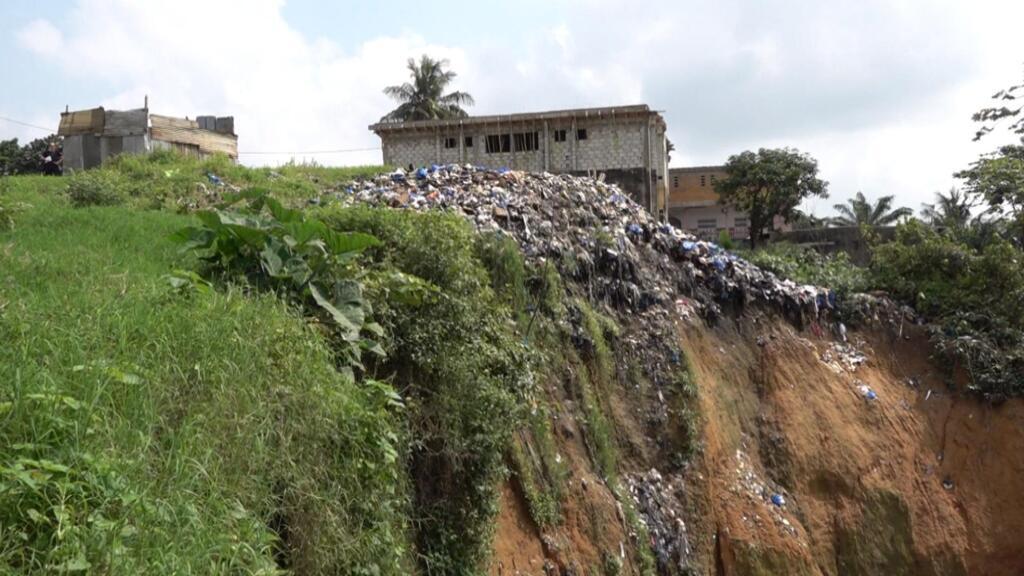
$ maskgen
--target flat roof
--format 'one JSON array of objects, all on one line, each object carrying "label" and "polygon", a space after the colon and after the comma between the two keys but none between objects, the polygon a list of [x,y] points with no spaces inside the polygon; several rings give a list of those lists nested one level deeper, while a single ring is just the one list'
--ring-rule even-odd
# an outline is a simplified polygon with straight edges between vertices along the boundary
[{"label": "flat roof", "polygon": [[676,173],[712,172],[721,172],[725,171],[725,165],[708,165],[706,166],[683,167],[673,168],[669,168],[669,174]]},{"label": "flat roof", "polygon": [[425,120],[401,122],[392,122],[382,121],[369,126],[369,129],[377,133],[384,132],[493,124],[518,123],[548,120],[575,119],[605,119],[626,118],[655,115],[660,123],[665,124],[659,112],[653,111],[645,104],[635,105],[558,110],[532,113],[521,113],[502,115],[470,116],[462,118],[439,120]]}]

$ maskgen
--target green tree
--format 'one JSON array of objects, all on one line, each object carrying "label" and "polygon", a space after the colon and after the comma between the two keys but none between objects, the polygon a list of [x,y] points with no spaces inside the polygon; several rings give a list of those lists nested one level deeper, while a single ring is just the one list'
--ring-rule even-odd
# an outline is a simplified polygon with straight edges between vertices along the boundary
[{"label": "green tree", "polygon": [[972,203],[968,195],[953,187],[946,196],[940,192],[935,192],[935,204],[922,203],[921,219],[934,227],[941,227],[956,231],[965,229],[970,224]]},{"label": "green tree", "polygon": [[847,204],[835,204],[834,209],[840,214],[830,219],[830,223],[835,226],[863,226],[874,227],[892,225],[900,220],[913,214],[912,209],[904,207],[893,209],[894,196],[890,195],[881,197],[873,204],[868,201],[862,192],[857,192],[854,198],[847,200]]},{"label": "green tree", "polygon": [[473,106],[474,100],[468,93],[457,91],[444,93],[456,76],[455,72],[444,69],[449,65],[447,60],[435,60],[424,54],[418,63],[412,58],[408,59],[407,67],[410,73],[411,82],[385,88],[384,93],[398,102],[399,106],[386,115],[382,120],[394,122],[421,120],[461,118],[468,115],[462,106]]},{"label": "green tree", "polygon": [[46,137],[33,140],[27,144],[19,145],[17,138],[0,142],[0,175],[8,174],[19,174],[42,173],[43,159],[51,143],[62,144],[62,138],[56,135],[51,135]]},{"label": "green tree", "polygon": [[1024,113],[1024,105],[1020,105],[1020,98],[1024,97],[1024,82],[1000,91],[992,96],[999,104],[977,111],[972,119],[983,124],[973,139],[977,140],[994,131],[997,124],[1008,120],[1007,130],[1013,134],[1021,135],[1021,143],[1002,146],[992,153],[984,155],[966,169],[957,173],[957,177],[963,179],[966,193],[979,199],[988,206],[988,215],[1000,220],[1009,220],[1005,223],[1012,231],[1018,247],[1024,246]]},{"label": "green tree", "polygon": [[972,120],[984,124],[975,135],[974,140],[977,141],[995,129],[995,125],[1009,118],[1010,122],[1007,128],[1013,133],[1024,135],[1024,105],[1019,104],[1018,98],[1024,97],[1024,82],[999,91],[991,97],[1001,105],[984,108],[974,114]]},{"label": "green tree", "polygon": [[802,200],[811,196],[827,197],[828,182],[817,178],[818,170],[817,161],[808,155],[791,148],[771,149],[761,148],[758,152],[746,151],[730,157],[725,166],[726,178],[715,182],[715,189],[724,203],[733,205],[748,214],[750,225],[750,248],[754,249],[775,216],[789,218]]}]

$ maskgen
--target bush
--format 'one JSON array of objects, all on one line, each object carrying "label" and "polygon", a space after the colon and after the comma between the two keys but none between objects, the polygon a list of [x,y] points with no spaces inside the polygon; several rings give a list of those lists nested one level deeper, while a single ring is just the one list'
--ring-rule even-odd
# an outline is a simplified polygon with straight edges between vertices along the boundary
[{"label": "bush", "polygon": [[733,240],[731,236],[727,230],[721,230],[718,237],[718,245],[727,250],[733,250],[735,247]]},{"label": "bush", "polygon": [[830,255],[823,255],[812,249],[785,243],[769,245],[754,252],[745,254],[748,260],[759,267],[772,272],[781,278],[789,279],[801,284],[808,284],[830,288],[839,293],[851,293],[862,292],[869,289],[870,283],[867,271],[853,264],[845,252],[840,252]]},{"label": "bush", "polygon": [[76,207],[115,205],[125,203],[129,195],[128,190],[128,179],[119,173],[105,170],[90,170],[78,172],[67,178],[67,187],[66,191],[71,204]]},{"label": "bush", "polygon": [[1024,340],[1024,253],[999,236],[993,236],[978,250],[953,235],[941,233],[919,222],[913,221],[898,228],[895,240],[876,247],[871,264],[873,284],[909,304],[942,327],[931,334],[938,355],[951,367],[962,366],[970,377],[969,388],[990,397],[1002,397],[1024,393],[1024,355],[1021,351]]},{"label": "bush", "polygon": [[[454,214],[383,210],[364,207],[328,207],[315,214],[337,231],[368,233],[380,239],[383,245],[368,252],[374,264],[423,279],[437,288],[439,297],[424,299],[396,298],[387,288],[370,286],[368,292],[377,318],[391,339],[387,359],[374,370],[389,375],[407,402],[410,437],[415,439],[408,456],[414,494],[417,553],[424,574],[478,574],[489,556],[498,500],[497,486],[506,473],[503,458],[514,430],[522,423],[525,401],[534,388],[526,350],[510,323],[512,306],[522,280],[521,262],[504,245],[479,238],[468,221]],[[492,281],[506,294],[495,294]]]}]

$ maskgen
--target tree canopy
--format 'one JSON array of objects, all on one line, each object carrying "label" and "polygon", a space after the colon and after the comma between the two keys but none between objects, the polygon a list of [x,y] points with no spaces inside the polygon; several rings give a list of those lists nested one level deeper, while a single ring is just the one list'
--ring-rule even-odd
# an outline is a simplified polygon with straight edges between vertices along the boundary
[{"label": "tree canopy", "polygon": [[968,195],[954,187],[946,194],[935,192],[935,202],[931,204],[923,203],[920,213],[922,219],[931,226],[956,230],[965,228],[971,220],[971,215],[972,202]]},{"label": "tree canopy", "polygon": [[983,124],[975,136],[975,141],[994,131],[996,125],[1005,120],[1010,121],[1006,128],[1013,134],[1021,135],[1020,143],[1001,146],[994,152],[984,155],[964,170],[957,173],[957,177],[963,179],[965,191],[988,206],[987,215],[1006,220],[1018,247],[1024,246],[1024,113],[1024,106],[1019,103],[1024,94],[1024,83],[997,92],[993,97],[1000,104],[985,108],[974,114],[973,119]]},{"label": "tree canopy", "polygon": [[840,214],[830,219],[830,223],[835,226],[867,226],[872,227],[892,225],[896,223],[901,219],[911,216],[914,212],[905,206],[893,209],[894,195],[881,196],[874,204],[868,201],[862,192],[858,191],[854,198],[850,199],[844,204],[835,204],[834,209]]},{"label": "tree canopy", "polygon": [[444,93],[458,74],[446,69],[449,63],[443,59],[438,61],[424,54],[418,63],[411,57],[407,63],[411,81],[400,85],[386,87],[383,92],[400,104],[385,116],[382,121],[400,122],[405,121],[460,118],[468,115],[462,106],[473,106],[474,100],[468,93],[457,91]]},{"label": "tree canopy", "polygon": [[827,197],[827,182],[818,178],[818,162],[807,154],[791,148],[769,149],[761,148],[757,152],[747,151],[730,157],[725,165],[726,178],[715,182],[715,189],[724,202],[748,213],[750,228],[750,248],[754,249],[775,216],[789,218],[801,201],[812,196]]}]

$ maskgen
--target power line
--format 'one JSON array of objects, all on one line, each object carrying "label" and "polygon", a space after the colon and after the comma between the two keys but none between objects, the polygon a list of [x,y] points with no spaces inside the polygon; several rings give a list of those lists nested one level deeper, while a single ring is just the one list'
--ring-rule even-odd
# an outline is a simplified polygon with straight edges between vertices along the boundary
[{"label": "power line", "polygon": [[0,115],[0,120],[4,120],[12,123],[45,131],[52,134],[57,131],[49,128],[36,125],[29,123],[6,117]]},{"label": "power line", "polygon": [[238,155],[291,155],[314,154],[328,154],[347,153],[373,151],[378,151],[383,149],[380,147],[370,147],[366,148],[360,148],[325,150],[297,151],[240,151]]},{"label": "power line", "polygon": [[[382,150],[382,147],[368,147],[366,148],[356,148],[344,149],[322,150],[296,151],[240,151],[239,155],[291,155],[314,154],[333,154],[376,151]],[[51,133],[56,133],[53,129],[33,124],[2,116],[0,116],[0,120],[4,120],[13,123],[33,128]]]}]

